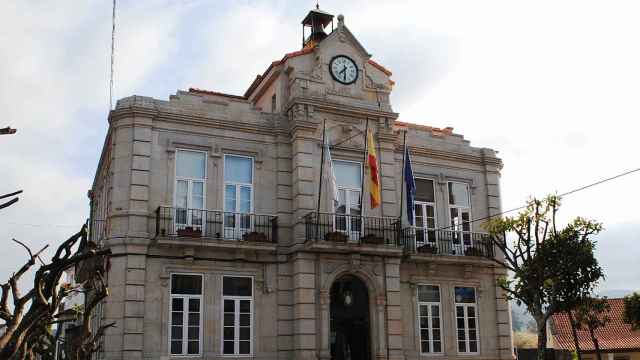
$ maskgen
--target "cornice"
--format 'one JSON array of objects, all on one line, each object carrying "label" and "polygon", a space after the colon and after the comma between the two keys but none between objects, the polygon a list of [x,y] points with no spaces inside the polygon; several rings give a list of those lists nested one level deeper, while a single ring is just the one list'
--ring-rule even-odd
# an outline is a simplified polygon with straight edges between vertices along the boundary
[{"label": "cornice", "polygon": [[[459,162],[463,162],[480,165],[494,165],[501,169],[503,165],[501,160],[499,158],[491,157],[487,157],[480,155],[476,155],[464,153],[459,153],[447,150],[439,150],[428,148],[408,147],[412,156],[419,156]],[[394,152],[402,154],[404,150],[403,146],[400,144],[396,144]]]},{"label": "cornice", "polygon": [[394,120],[398,118],[399,114],[394,112],[390,112],[377,109],[371,109],[332,102],[321,99],[297,97],[291,99],[287,105],[287,112],[296,104],[310,105],[314,106],[314,111],[322,110],[323,112],[332,113],[344,116],[352,116],[360,118],[373,117],[386,117]]}]

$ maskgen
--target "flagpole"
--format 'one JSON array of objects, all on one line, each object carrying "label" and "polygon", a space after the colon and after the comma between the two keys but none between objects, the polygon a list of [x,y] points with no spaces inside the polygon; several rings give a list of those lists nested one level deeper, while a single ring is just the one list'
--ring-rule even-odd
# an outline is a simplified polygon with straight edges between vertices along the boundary
[{"label": "flagpole", "polygon": [[366,122],[364,141],[365,145],[363,157],[363,165],[361,177],[361,191],[360,196],[361,216],[365,215],[364,214],[364,206],[363,202],[364,184],[365,172],[364,170],[367,162],[368,142],[368,136],[369,120],[367,117]]},{"label": "flagpole", "polygon": [[323,172],[324,158],[325,144],[326,138],[325,140],[326,130],[326,119],[323,119],[323,133],[322,140],[321,161],[319,181],[318,199],[317,203],[316,224],[316,229],[315,234],[316,242],[318,239],[319,228],[320,218],[320,212],[321,196],[322,190]]}]

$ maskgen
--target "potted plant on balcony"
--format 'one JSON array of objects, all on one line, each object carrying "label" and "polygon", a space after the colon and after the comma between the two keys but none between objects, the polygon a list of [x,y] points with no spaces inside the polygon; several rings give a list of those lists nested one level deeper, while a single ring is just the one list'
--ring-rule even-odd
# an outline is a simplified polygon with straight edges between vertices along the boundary
[{"label": "potted plant on balcony", "polygon": [[433,254],[437,254],[438,252],[438,247],[432,244],[428,243],[425,244],[417,248],[418,253]]},{"label": "potted plant on balcony", "polygon": [[328,232],[325,236],[325,240],[328,241],[335,242],[346,243],[348,239],[348,237],[345,233],[337,231],[331,231],[333,232]]},{"label": "potted plant on balcony", "polygon": [[381,245],[384,244],[384,238],[373,234],[368,234],[360,238],[362,242],[362,243],[369,244]]},{"label": "potted plant on balcony", "polygon": [[201,237],[202,234],[200,229],[195,229],[191,226],[187,226],[187,227],[180,229],[176,230],[179,237]]},{"label": "potted plant on balcony", "polygon": [[269,242],[268,238],[267,237],[264,233],[253,231],[254,232],[245,233],[242,237],[244,241],[255,242]]}]

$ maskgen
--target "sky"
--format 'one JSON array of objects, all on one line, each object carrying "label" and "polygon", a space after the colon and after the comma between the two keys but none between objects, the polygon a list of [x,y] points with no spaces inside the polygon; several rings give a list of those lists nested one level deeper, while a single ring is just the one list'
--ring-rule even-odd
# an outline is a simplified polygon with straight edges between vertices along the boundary
[{"label": "sky", "polygon": [[[396,83],[391,102],[400,120],[439,127],[451,126],[475,146],[497,149],[504,163],[501,180],[503,209],[519,208],[529,197],[564,192],[639,167],[640,72],[639,21],[640,4],[634,1],[384,1],[355,1],[321,0],[321,9],[345,16],[345,23],[376,61],[391,70]],[[38,249],[45,244],[56,245],[78,230],[88,215],[87,191],[91,186],[107,127],[111,16],[111,2],[1,1],[0,10],[0,125],[19,129],[16,135],[0,136],[0,194],[23,188],[19,203],[0,211],[0,279],[5,279],[27,260],[24,250],[9,240],[16,238]],[[271,1],[141,0],[119,1],[116,20],[115,99],[138,94],[165,100],[179,89],[194,87],[242,95],[253,79],[274,60],[300,48],[302,19],[315,1]],[[597,256],[607,276],[600,289],[604,291],[640,289],[640,270],[635,266],[640,254],[640,187],[640,172],[564,197],[560,215],[564,221],[578,215],[599,220],[606,228],[598,237]]]}]

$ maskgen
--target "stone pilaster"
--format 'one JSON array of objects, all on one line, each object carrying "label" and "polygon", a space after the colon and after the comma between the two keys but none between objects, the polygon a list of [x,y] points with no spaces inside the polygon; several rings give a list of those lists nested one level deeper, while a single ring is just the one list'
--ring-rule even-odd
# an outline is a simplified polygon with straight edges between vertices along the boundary
[{"label": "stone pilaster", "polygon": [[398,179],[398,167],[395,154],[395,145],[396,137],[393,133],[392,129],[386,126],[391,122],[382,118],[379,123],[377,136],[379,148],[378,153],[379,158],[381,190],[382,206],[382,215],[394,217],[399,216],[400,199],[398,197],[396,180]]},{"label": "stone pilaster", "polygon": [[[496,305],[496,321],[497,331],[496,352],[500,359],[512,359],[514,358],[511,328],[511,318],[510,305],[503,290],[497,286],[497,282],[498,278],[507,275],[505,269],[494,268],[494,282]],[[487,196],[488,212],[490,216],[500,214],[501,210],[500,187],[500,170],[502,165],[499,159],[495,158],[495,152],[489,149],[483,149],[484,172]],[[503,255],[498,252],[495,255],[499,257]]]},{"label": "stone pilaster", "polygon": [[316,266],[315,255],[302,253],[297,253],[293,258],[293,330],[294,358],[297,360],[315,360],[317,355],[317,330],[316,322],[317,318],[316,307]]},{"label": "stone pilaster", "polygon": [[[387,309],[386,313],[387,333],[388,335],[386,340],[389,351],[389,359],[404,359],[403,342],[403,330],[401,302],[400,258],[387,258],[384,263],[386,276],[385,280],[386,286],[386,303]],[[388,355],[385,352],[384,359]]]}]

